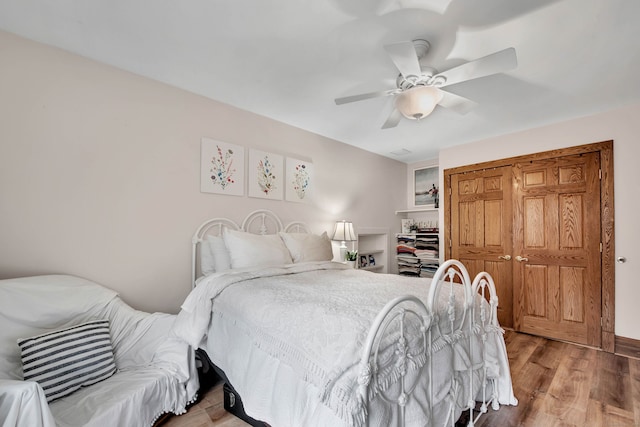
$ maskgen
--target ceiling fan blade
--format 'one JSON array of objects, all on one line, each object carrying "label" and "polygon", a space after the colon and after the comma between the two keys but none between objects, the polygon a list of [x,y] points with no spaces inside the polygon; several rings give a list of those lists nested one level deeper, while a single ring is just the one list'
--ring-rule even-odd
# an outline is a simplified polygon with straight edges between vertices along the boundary
[{"label": "ceiling fan blade", "polygon": [[402,75],[406,78],[409,76],[420,76],[422,73],[419,61],[414,44],[410,41],[406,41],[383,46],[384,48],[390,56],[392,60]]},{"label": "ceiling fan blade", "polygon": [[399,89],[391,89],[387,90],[348,96],[334,99],[337,105],[342,105],[342,104],[364,100],[379,97],[393,95],[399,92]]},{"label": "ceiling fan blade", "polygon": [[396,127],[399,123],[402,117],[402,115],[398,109],[394,107],[393,111],[391,113],[385,122],[382,127],[382,129],[386,129]]},{"label": "ceiling fan blade", "polygon": [[510,70],[517,67],[517,58],[515,49],[512,47],[494,53],[443,72],[437,75],[446,77],[446,82],[439,87],[443,87],[470,80]]},{"label": "ceiling fan blade", "polygon": [[439,104],[441,106],[454,111],[458,113],[463,115],[475,108],[478,104],[470,99],[445,91],[440,91],[443,96]]}]

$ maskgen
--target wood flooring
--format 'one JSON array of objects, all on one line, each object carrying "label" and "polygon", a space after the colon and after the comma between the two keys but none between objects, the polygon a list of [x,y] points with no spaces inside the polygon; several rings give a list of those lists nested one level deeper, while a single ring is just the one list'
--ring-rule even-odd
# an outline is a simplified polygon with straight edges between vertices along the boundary
[{"label": "wood flooring", "polygon": [[[515,407],[505,406],[496,412],[491,410],[480,419],[476,426],[487,427],[530,426],[535,427],[570,426],[640,427],[640,360],[616,355],[589,348],[508,331],[505,336],[515,394],[520,404]],[[225,412],[223,405],[222,385],[217,385],[205,394],[200,402],[191,407],[185,415],[171,417],[162,427],[244,427],[250,425]]]}]

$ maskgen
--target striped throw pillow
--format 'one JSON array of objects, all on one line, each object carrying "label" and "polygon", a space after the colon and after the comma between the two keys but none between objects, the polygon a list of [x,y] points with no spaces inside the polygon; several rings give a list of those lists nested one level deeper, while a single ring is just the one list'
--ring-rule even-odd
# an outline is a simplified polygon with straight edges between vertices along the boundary
[{"label": "striped throw pillow", "polygon": [[21,350],[24,377],[25,381],[37,381],[43,389],[48,402],[70,394],[82,387],[90,385],[106,379],[116,372],[112,346],[109,330],[109,320],[96,320],[58,331],[18,340],[18,344]]}]

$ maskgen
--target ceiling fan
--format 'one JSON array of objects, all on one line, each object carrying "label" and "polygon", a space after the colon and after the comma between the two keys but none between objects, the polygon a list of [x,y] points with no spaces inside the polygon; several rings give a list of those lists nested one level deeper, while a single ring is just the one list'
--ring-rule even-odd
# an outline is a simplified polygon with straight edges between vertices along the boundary
[{"label": "ceiling fan", "polygon": [[495,74],[516,68],[517,64],[516,52],[513,47],[505,49],[440,73],[434,68],[421,66],[420,61],[427,53],[431,45],[427,40],[417,39],[418,40],[401,42],[383,46],[400,73],[396,80],[397,88],[343,97],[334,100],[337,105],[385,96],[395,96],[394,108],[390,115],[383,125],[382,129],[397,127],[402,117],[414,120],[418,120],[430,114],[437,104],[464,115],[477,105],[474,101],[440,89],[448,86],[470,80]]}]

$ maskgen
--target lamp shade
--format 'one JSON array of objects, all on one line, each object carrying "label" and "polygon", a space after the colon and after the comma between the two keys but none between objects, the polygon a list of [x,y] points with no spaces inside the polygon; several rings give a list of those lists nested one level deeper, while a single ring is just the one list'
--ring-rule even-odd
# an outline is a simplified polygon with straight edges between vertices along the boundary
[{"label": "lamp shade", "polygon": [[414,120],[418,120],[431,114],[437,104],[442,100],[443,94],[439,89],[431,86],[416,86],[398,94],[395,99],[395,106],[405,118]]},{"label": "lamp shade", "polygon": [[354,231],[352,222],[342,220],[336,222],[332,238],[332,240],[339,241],[356,241],[357,237]]}]

